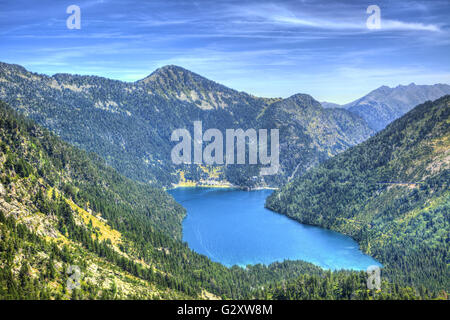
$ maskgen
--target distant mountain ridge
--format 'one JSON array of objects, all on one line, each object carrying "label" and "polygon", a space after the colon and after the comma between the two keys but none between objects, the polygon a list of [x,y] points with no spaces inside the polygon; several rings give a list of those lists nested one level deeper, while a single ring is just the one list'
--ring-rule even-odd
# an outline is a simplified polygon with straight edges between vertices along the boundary
[{"label": "distant mountain ridge", "polygon": [[[344,108],[362,117],[369,125],[372,130],[379,131],[384,129],[387,125],[407,112],[419,104],[429,101],[433,101],[445,95],[450,94],[450,85],[446,84],[424,85],[417,85],[412,83],[408,85],[400,85],[394,88],[384,86],[372,91],[363,97],[352,102],[338,107]],[[332,107],[331,103],[325,103],[325,107]]]},{"label": "distant mountain ridge", "polygon": [[[271,185],[278,186],[294,175],[300,174],[320,162],[369,137],[373,132],[361,118],[346,110],[327,110],[311,97],[280,99],[261,98],[231,89],[177,66],[167,66],[158,69],[142,80],[130,83],[94,76],[59,74],[49,76],[33,73],[18,65],[0,63],[0,99],[6,101],[10,106],[53,131],[65,140],[81,148],[98,153],[111,165],[128,177],[137,180],[167,186],[179,182],[182,174],[191,181],[210,180],[225,180],[237,185],[248,187]],[[180,128],[191,130],[194,120],[202,120],[204,128],[233,129],[280,128],[280,171],[276,176],[258,177],[259,170],[257,166],[223,166],[213,175],[210,169],[197,166],[176,166],[171,163],[170,152],[174,144],[169,141],[173,130]],[[300,165],[294,161],[300,155],[305,156]]]}]

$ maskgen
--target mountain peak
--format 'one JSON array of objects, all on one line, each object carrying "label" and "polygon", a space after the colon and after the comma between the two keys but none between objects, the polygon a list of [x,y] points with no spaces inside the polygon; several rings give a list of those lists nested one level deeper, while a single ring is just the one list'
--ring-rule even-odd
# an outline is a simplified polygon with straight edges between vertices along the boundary
[{"label": "mountain peak", "polygon": [[310,105],[321,106],[319,102],[314,99],[311,95],[307,94],[298,93],[291,96],[286,99],[288,101],[292,101],[296,103],[297,104],[305,106],[306,105]]},{"label": "mountain peak", "polygon": [[167,98],[172,98],[183,101],[193,103],[203,110],[212,109],[225,108],[231,104],[237,104],[239,101],[243,103],[242,99],[253,99],[248,95],[237,91],[215,82],[186,69],[182,67],[174,65],[167,65],[157,69],[144,79],[137,81],[138,84],[143,84],[152,91]]},{"label": "mountain peak", "polygon": [[396,86],[398,87],[395,87],[395,89],[400,88],[415,88],[417,85],[413,82],[411,82],[411,83],[407,85],[404,85],[400,84]]},{"label": "mountain peak", "polygon": [[390,87],[385,85],[383,85],[378,88],[369,93],[369,94],[378,93],[387,93],[393,90],[394,89]]},{"label": "mountain peak", "polygon": [[156,69],[150,76],[153,75],[158,74],[165,75],[171,73],[185,73],[192,74],[194,73],[180,66],[174,65],[166,65]]},{"label": "mountain peak", "polygon": [[143,79],[138,81],[139,82],[147,83],[154,82],[166,82],[169,80],[178,81],[182,81],[188,78],[194,78],[208,80],[191,71],[179,66],[175,65],[165,65],[165,66],[158,68],[148,76]]},{"label": "mountain peak", "polygon": [[450,93],[450,86],[445,84],[425,85],[417,85],[413,82],[407,85],[401,85],[391,88],[386,86],[382,86],[372,91],[367,95],[344,106],[348,110],[360,116],[368,122],[372,129],[378,131],[386,127],[387,124],[398,118],[419,104],[423,103],[428,100],[435,100]]},{"label": "mountain peak", "polygon": [[172,64],[168,64],[170,65],[165,65],[156,69],[155,72],[158,71],[175,70],[179,70],[188,71],[188,72],[190,71],[180,66]]},{"label": "mountain peak", "polygon": [[273,106],[276,108],[290,112],[298,113],[309,112],[315,110],[315,111],[323,109],[322,105],[316,100],[311,96],[307,94],[297,93],[285,99],[283,99],[274,103]]}]

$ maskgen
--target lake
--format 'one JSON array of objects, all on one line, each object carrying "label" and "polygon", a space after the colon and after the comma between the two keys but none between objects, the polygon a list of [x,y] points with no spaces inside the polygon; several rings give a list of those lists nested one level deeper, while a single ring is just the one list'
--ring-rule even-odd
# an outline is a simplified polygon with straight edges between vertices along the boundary
[{"label": "lake", "polygon": [[318,227],[305,225],[279,214],[264,208],[265,199],[271,194],[271,190],[244,191],[235,189],[205,188],[178,188],[167,191],[187,210],[187,215],[183,221],[183,241],[186,241],[191,249],[227,266],[238,265],[242,266],[258,264],[269,264],[276,261],[291,260],[303,260],[327,269],[343,269],[364,270],[371,265],[380,265],[376,260],[360,251],[357,243],[350,237]]}]

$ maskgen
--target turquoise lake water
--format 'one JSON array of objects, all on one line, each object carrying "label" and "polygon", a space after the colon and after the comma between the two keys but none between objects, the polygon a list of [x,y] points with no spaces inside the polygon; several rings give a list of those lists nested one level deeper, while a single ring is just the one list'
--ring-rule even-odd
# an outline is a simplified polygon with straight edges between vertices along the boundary
[{"label": "turquoise lake water", "polygon": [[347,236],[331,231],[317,227],[301,224],[293,220],[264,208],[265,199],[271,194],[271,190],[244,191],[231,189],[207,188],[178,188],[168,191],[187,211],[187,215],[183,222],[183,241],[186,241],[191,249],[227,266],[238,265],[242,266],[259,263],[268,264],[276,261],[291,260],[303,260],[317,265],[327,269],[343,269],[364,270],[371,265],[380,265],[375,259],[362,253],[354,240]]}]

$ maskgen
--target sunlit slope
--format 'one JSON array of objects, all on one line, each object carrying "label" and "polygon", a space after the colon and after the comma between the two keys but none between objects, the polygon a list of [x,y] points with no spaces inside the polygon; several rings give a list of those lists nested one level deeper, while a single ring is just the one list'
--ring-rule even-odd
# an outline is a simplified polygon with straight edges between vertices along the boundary
[{"label": "sunlit slope", "polygon": [[448,238],[449,234],[450,192],[449,188],[450,174],[450,96],[445,96],[433,102],[428,102],[418,106],[367,141],[331,159],[309,172],[304,176],[291,182],[267,200],[267,207],[305,223],[322,226],[348,234],[355,238],[366,252],[380,260],[385,266],[384,274],[392,279],[416,285],[436,289],[448,289],[449,282],[448,256],[449,250]]},{"label": "sunlit slope", "polygon": [[[247,298],[282,298],[281,294],[273,294],[271,290],[299,277],[309,283],[307,290],[288,297],[303,299],[365,299],[438,297],[434,294],[419,293],[383,280],[383,292],[365,290],[365,274],[347,271],[338,274],[325,271],[314,265],[300,261],[277,262],[268,266],[260,265],[228,268],[192,251],[179,240],[183,210],[164,192],[124,178],[97,157],[70,146],[44,129],[14,112],[4,104],[0,102],[0,299],[100,299]],[[74,267],[80,269],[79,288],[70,287]],[[323,282],[324,286],[316,287],[317,280]]]}]

